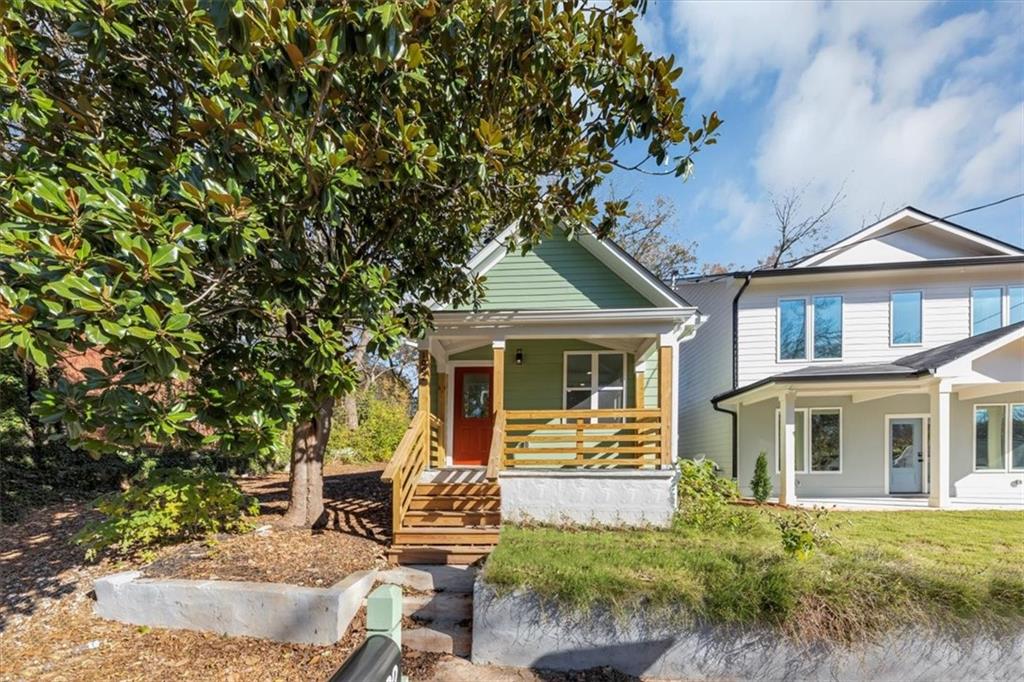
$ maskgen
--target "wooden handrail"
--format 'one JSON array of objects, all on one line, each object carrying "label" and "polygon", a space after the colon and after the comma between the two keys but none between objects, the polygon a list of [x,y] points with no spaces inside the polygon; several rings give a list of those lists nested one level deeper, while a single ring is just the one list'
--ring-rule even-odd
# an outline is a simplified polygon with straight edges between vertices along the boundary
[{"label": "wooden handrail", "polygon": [[500,455],[497,462],[494,439],[488,463],[488,478],[495,478],[499,468],[529,466],[565,468],[608,467],[634,467],[657,466],[664,461],[664,432],[670,425],[662,419],[661,409],[627,409],[506,410],[500,423],[495,425],[495,437],[501,437]]},{"label": "wooden handrail", "polygon": [[614,418],[655,418],[660,416],[660,410],[654,409],[624,408],[620,409],[577,409],[555,410],[505,410],[507,420],[531,419],[568,419],[597,417]]},{"label": "wooden handrail", "polygon": [[505,410],[499,410],[495,417],[488,459],[486,474],[486,479],[493,480],[497,478],[499,470],[503,468],[505,449],[505,436],[506,414]]},{"label": "wooden handrail", "polygon": [[387,481],[393,480],[396,472],[404,465],[410,454],[419,433],[422,429],[426,413],[418,411],[414,416],[409,425],[403,437],[382,474],[382,480]]}]

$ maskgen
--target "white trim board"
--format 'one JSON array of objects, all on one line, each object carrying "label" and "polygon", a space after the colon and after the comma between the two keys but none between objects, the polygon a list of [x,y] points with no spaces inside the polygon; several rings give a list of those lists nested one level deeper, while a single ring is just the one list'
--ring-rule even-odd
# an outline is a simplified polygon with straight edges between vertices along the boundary
[{"label": "white trim board", "polygon": [[804,258],[792,266],[795,269],[810,267],[818,265],[848,248],[874,237],[875,235],[884,236],[883,232],[892,225],[906,218],[912,218],[918,223],[922,223],[921,228],[933,228],[985,247],[998,253],[993,255],[1019,255],[1024,254],[1023,250],[987,237],[943,220],[923,213],[911,207],[907,207],[819,251]]}]

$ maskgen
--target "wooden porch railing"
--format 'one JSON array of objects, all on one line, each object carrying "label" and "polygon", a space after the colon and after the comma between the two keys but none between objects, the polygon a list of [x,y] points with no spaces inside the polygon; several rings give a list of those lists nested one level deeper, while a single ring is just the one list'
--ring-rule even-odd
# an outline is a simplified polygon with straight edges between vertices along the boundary
[{"label": "wooden porch railing", "polygon": [[[499,468],[528,467],[580,467],[599,468],[655,466],[669,463],[671,456],[664,446],[663,429],[667,428],[658,409],[617,409],[613,410],[505,410],[496,421],[495,436],[500,418],[503,446],[500,461],[494,464],[494,477]],[[491,476],[491,463],[495,463],[494,444],[493,440],[488,470]]]},{"label": "wooden porch railing", "polygon": [[420,479],[421,474],[431,462],[436,466],[444,466],[444,449],[443,445],[444,431],[443,421],[423,411],[417,411],[382,475],[382,480],[392,482],[392,521],[393,531],[397,532],[402,526],[402,522],[409,507]]},{"label": "wooden porch railing", "polygon": [[499,470],[503,467],[506,426],[506,413],[503,409],[496,412],[494,424],[490,446],[486,474],[486,478],[492,480],[497,478]]}]

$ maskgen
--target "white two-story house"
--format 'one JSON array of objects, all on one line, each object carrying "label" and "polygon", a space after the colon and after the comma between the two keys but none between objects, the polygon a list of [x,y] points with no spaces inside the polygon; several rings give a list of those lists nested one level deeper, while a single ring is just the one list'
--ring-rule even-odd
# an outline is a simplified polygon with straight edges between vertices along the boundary
[{"label": "white two-story house", "polygon": [[1024,250],[908,207],[785,269],[749,271],[687,279],[676,286],[677,293],[708,317],[699,334],[680,346],[680,456],[712,458],[748,492],[758,453],[766,452],[776,494],[785,504],[804,499],[917,496],[938,508],[971,503],[1024,504]]}]

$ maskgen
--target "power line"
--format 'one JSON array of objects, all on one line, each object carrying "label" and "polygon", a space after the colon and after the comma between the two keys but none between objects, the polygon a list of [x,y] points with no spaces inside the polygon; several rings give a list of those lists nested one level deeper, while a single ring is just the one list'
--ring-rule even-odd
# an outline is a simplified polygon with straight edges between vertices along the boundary
[{"label": "power line", "polygon": [[[934,224],[940,221],[945,221],[963,215],[985,209],[1024,197],[1024,193],[1019,193],[984,204],[968,208],[939,217],[935,217],[927,221],[901,227],[886,233],[886,236]],[[847,244],[839,243],[810,255],[788,261],[785,265],[791,265],[805,260],[809,258],[848,248],[875,238],[871,235]],[[766,269],[762,267],[754,270]]]}]

